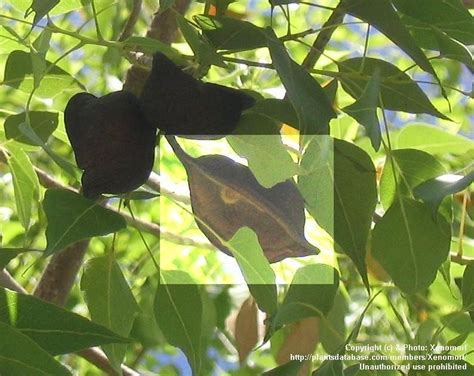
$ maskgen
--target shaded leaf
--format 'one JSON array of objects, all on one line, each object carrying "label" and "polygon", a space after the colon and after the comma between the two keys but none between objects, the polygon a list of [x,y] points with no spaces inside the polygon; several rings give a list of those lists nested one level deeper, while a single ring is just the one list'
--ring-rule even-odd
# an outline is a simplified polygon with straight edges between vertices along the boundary
[{"label": "shaded leaf", "polygon": [[206,67],[212,64],[225,68],[226,65],[223,59],[206,40],[202,38],[194,27],[189,23],[187,19],[180,14],[176,12],[175,16],[180,29],[186,41],[190,46],[194,53],[197,57],[200,64]]},{"label": "shaded leaf", "polygon": [[[424,181],[437,176],[445,172],[445,168],[438,160],[428,153],[415,149],[400,149],[391,151],[391,158],[387,158],[380,181],[380,196],[381,202],[384,208],[388,208],[396,198],[396,194],[408,197],[412,197],[414,188]],[[394,159],[396,166],[394,171],[391,160]],[[398,187],[395,183],[395,176],[397,181]]]},{"label": "shaded leaf", "polygon": [[216,16],[196,15],[194,19],[202,31],[204,36],[209,39],[216,49],[231,50],[249,50],[266,46],[266,39],[262,29],[249,22],[223,16]]},{"label": "shaded leaf", "polygon": [[319,368],[312,373],[312,376],[339,376],[344,374],[343,371],[343,366],[342,361],[338,360],[330,360],[323,362],[323,363]]},{"label": "shaded leaf", "polygon": [[474,69],[473,58],[471,53],[468,48],[459,42],[451,38],[446,34],[437,28],[432,27],[435,37],[437,41],[440,53],[443,57],[451,59],[456,60],[465,64],[468,68]]},{"label": "shaded leaf", "polygon": [[[29,111],[28,114],[31,127],[33,130],[43,143],[46,143],[50,135],[56,130],[58,123],[58,112],[36,111]],[[6,118],[4,125],[6,139],[12,139],[18,142],[36,146],[38,144],[34,142],[23,133],[20,126],[26,122],[26,113],[25,112],[12,115]]]},{"label": "shaded leaf", "polygon": [[303,362],[302,362],[298,360],[294,360],[279,366],[271,370],[267,371],[262,374],[264,376],[297,376],[299,371],[303,365]]},{"label": "shaded leaf", "polygon": [[35,14],[33,22],[33,27],[51,10],[60,3],[60,0],[33,0],[30,6],[25,13],[25,18],[29,16],[33,11]]},{"label": "shaded leaf", "polygon": [[[462,282],[462,286],[463,308],[465,309],[474,312],[474,264],[466,265],[464,272]],[[471,316],[472,318],[472,313]]]},{"label": "shaded leaf", "polygon": [[286,295],[272,322],[273,327],[277,327],[287,324],[295,322],[308,317],[318,317],[325,316],[331,310],[338,287],[339,283],[339,275],[335,269],[325,264],[313,264],[299,268],[296,272]]},{"label": "shaded leaf", "polygon": [[419,0],[415,1],[407,0],[392,0],[397,9],[404,14],[420,21],[428,27],[434,26],[440,29],[448,35],[466,45],[470,45],[474,44],[474,21],[472,16],[463,4],[457,0]]},{"label": "shaded leaf", "polygon": [[43,205],[48,223],[46,230],[47,247],[45,253],[46,256],[59,251],[65,247],[77,241],[95,236],[105,235],[119,230],[126,227],[126,223],[122,216],[110,210],[106,209],[74,192],[60,189],[48,189],[45,194]]},{"label": "shaded leaf", "polygon": [[327,139],[324,144],[314,140],[309,144],[301,161],[301,165],[305,171],[310,171],[308,175],[300,176],[298,185],[307,203],[308,209],[311,214],[322,227],[333,237],[340,249],[350,257],[359,271],[366,286],[368,286],[367,271],[365,261],[367,239],[371,228],[372,219],[377,201],[376,177],[375,168],[370,158],[363,150],[352,144],[341,140],[334,139],[334,151],[331,150],[332,144],[331,139]]},{"label": "shaded leaf", "polygon": [[272,29],[266,28],[265,35],[273,64],[287,92],[287,94],[298,116],[299,128],[302,134],[329,134],[329,121],[336,116],[331,104],[323,89],[315,79],[302,67],[294,62],[289,56],[282,42],[278,40]]},{"label": "shaded leaf", "polygon": [[34,376],[45,374],[46,375],[72,375],[69,371],[44,350],[28,337],[12,327],[0,321],[0,331],[2,334],[0,337],[0,372],[5,375],[11,375]]},{"label": "shaded leaf", "polygon": [[168,141],[179,159],[183,164],[187,172],[191,198],[191,204],[199,228],[218,249],[232,256],[232,254],[227,245],[220,240],[229,241],[241,227],[248,227],[256,233],[261,247],[265,255],[270,262],[276,262],[288,257],[296,257],[312,255],[317,253],[317,249],[305,240],[304,233],[305,216],[303,200],[291,179],[267,189],[259,184],[249,168],[221,155],[207,155],[197,158],[192,158],[184,152],[174,138],[168,137]]},{"label": "shaded leaf", "polygon": [[446,179],[442,176],[426,181],[416,187],[414,191],[415,197],[422,200],[431,207],[433,213],[436,213],[444,197],[454,194],[463,190],[470,186],[474,180],[474,171],[463,177],[457,176],[453,181],[452,176],[448,175],[448,179]]},{"label": "shaded leaf", "polygon": [[81,350],[90,347],[113,343],[128,343],[128,339],[118,335],[103,326],[94,323],[79,315],[32,296],[17,293],[0,288],[0,321],[10,325],[23,334],[29,337],[46,351],[53,355],[65,354]]},{"label": "shaded leaf", "polygon": [[[122,336],[129,336],[135,316],[139,309],[129,286],[122,273],[119,266],[111,254],[100,257],[90,259],[85,265],[80,287],[84,293],[86,302],[93,321],[102,325]],[[115,369],[119,369],[125,355],[127,345],[123,344],[109,344],[102,347],[112,365]]]},{"label": "shaded leaf", "polygon": [[227,141],[236,153],[247,160],[248,166],[257,180],[263,187],[270,188],[278,183],[283,182],[291,178],[299,172],[298,165],[294,162],[283,143],[280,135],[269,135],[265,136],[261,135],[232,135],[227,137]]},{"label": "shaded leaf", "polygon": [[17,211],[20,222],[27,232],[30,225],[32,208],[33,204],[38,201],[39,191],[39,182],[28,155],[21,149],[11,144],[8,145],[9,156],[6,158],[12,175]]},{"label": "shaded leaf", "polygon": [[149,54],[153,54],[159,51],[165,53],[169,56],[173,56],[173,59],[179,59],[180,55],[175,49],[164,43],[158,40],[152,38],[146,37],[136,36],[132,36],[123,41],[125,48],[127,47],[134,51],[138,51]]},{"label": "shaded leaf", "polygon": [[343,61],[338,64],[339,71],[344,74],[341,78],[342,87],[354,98],[360,98],[367,83],[374,74],[376,70],[380,70],[381,77],[380,88],[380,94],[384,108],[397,111],[402,111],[410,113],[426,113],[447,120],[451,120],[435,108],[426,95],[414,81],[405,73],[390,63],[379,59],[371,58],[353,58]]},{"label": "shaded leaf", "polygon": [[154,304],[155,315],[158,325],[169,343],[174,346],[179,347],[185,354],[192,369],[195,374],[199,374],[201,367],[201,333],[202,315],[203,311],[201,298],[198,287],[187,273],[180,271],[167,271],[161,270],[162,281],[157,288]]},{"label": "shaded leaf", "polygon": [[390,0],[344,0],[343,3],[346,12],[370,24],[375,27],[389,38],[393,42],[412,58],[422,69],[436,77],[436,74],[429,61],[401,21]]},{"label": "shaded leaf", "polygon": [[266,98],[256,102],[255,106],[249,111],[251,111],[265,116],[298,129],[299,125],[298,116],[293,106],[289,100],[285,99]]},{"label": "shaded leaf", "polygon": [[434,219],[428,206],[408,198],[399,197],[391,206],[380,221],[376,225],[373,231],[372,252],[373,256],[389,274],[396,285],[405,293],[412,294],[428,288],[434,280],[438,270],[449,254],[451,235],[451,229],[450,225],[443,216],[439,215]]},{"label": "shaded leaf", "polygon": [[381,131],[379,121],[377,115],[377,108],[379,105],[380,81],[381,79],[380,72],[377,68],[372,76],[369,80],[361,96],[352,104],[342,109],[345,112],[355,119],[358,122],[365,127],[368,136],[374,149],[378,152],[381,142]]},{"label": "shaded leaf", "polygon": [[24,248],[0,248],[0,270],[4,268],[10,261],[20,254],[26,252],[36,251],[37,250],[33,250]]}]

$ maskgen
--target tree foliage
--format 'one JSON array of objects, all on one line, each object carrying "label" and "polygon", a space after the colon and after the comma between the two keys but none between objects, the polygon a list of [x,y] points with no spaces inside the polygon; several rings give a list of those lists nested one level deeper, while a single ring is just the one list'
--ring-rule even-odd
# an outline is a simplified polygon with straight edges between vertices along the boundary
[{"label": "tree foliage", "polygon": [[[135,374],[133,370],[162,374],[303,375],[362,375],[361,365],[396,365],[420,375],[446,375],[445,364],[471,376],[474,362],[474,212],[472,203],[474,112],[472,87],[474,31],[473,13],[460,0],[344,0],[323,2],[284,1],[174,0],[118,2],[107,0],[14,0],[0,7],[0,119],[0,360],[1,375],[96,373],[98,368],[109,373]],[[439,346],[458,346],[447,351],[458,360],[432,361],[428,355],[441,353]],[[395,357],[415,353],[408,346],[421,346],[421,361]],[[390,347],[356,347],[382,344]],[[367,356],[358,360],[345,355]],[[103,353],[89,348],[101,346]]]}]

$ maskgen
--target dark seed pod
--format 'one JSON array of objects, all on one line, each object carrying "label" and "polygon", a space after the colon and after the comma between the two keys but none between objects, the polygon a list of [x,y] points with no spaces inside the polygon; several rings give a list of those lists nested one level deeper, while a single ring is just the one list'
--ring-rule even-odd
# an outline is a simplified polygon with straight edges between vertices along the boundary
[{"label": "dark seed pod", "polygon": [[253,106],[255,102],[253,98],[242,92],[232,88],[210,83],[204,83],[185,73],[162,53],[156,53],[153,58],[152,70],[140,97],[140,101],[146,117],[151,124],[168,134],[191,138],[216,139],[232,133],[236,127],[243,110],[247,109]]},{"label": "dark seed pod", "polygon": [[69,100],[64,113],[66,131],[75,155],[78,167],[85,171],[82,177],[83,195],[89,198],[95,198],[103,193],[117,194],[129,192],[137,188],[147,180],[153,166],[156,129],[150,126],[143,115],[137,98],[131,93],[124,91],[117,91],[99,98],[87,93],[80,93],[75,95]]},{"label": "dark seed pod", "polygon": [[212,244],[225,253],[231,255],[231,253],[213,233],[213,231],[226,241],[230,240],[239,228],[246,226],[252,229],[257,235],[265,255],[271,263],[280,261],[288,257],[299,257],[317,254],[319,251],[306,240],[304,234],[305,215],[303,199],[292,180],[288,180],[270,188],[266,188],[260,185],[248,167],[238,163],[227,157],[220,155],[209,155],[193,158],[184,152],[173,137],[168,137],[168,141],[187,171],[190,192],[192,209],[197,218],[196,223]]}]

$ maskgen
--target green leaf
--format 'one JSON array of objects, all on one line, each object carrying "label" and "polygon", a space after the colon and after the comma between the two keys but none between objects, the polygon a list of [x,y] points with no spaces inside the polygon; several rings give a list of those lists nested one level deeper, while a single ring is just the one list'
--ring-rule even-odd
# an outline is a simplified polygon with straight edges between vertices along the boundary
[{"label": "green leaf", "polygon": [[[6,63],[3,84],[7,85],[13,88],[21,90],[29,94],[34,88],[33,66],[30,53],[18,50],[9,53]],[[77,88],[85,89],[80,83],[67,72],[50,62],[46,60],[46,69],[48,69],[48,74],[41,79],[41,83],[34,94],[40,97],[53,98],[62,93],[63,90]]]},{"label": "green leaf", "polygon": [[272,29],[266,28],[265,35],[273,64],[287,92],[287,94],[298,116],[299,128],[302,134],[329,134],[329,121],[336,116],[331,104],[320,84],[302,67],[292,60],[289,56],[286,49],[283,44],[276,36]]},{"label": "green leaf", "polygon": [[433,154],[440,154],[451,153],[456,155],[460,155],[474,149],[474,145],[472,141],[467,138],[447,132],[439,128],[421,124],[414,124],[404,127],[399,134],[396,143],[396,148],[414,148]]},{"label": "green leaf", "polygon": [[342,375],[344,374],[342,361],[338,360],[331,360],[323,362],[323,363],[319,368],[312,373],[312,376],[337,376]]},{"label": "green leaf", "polygon": [[415,1],[407,0],[392,0],[397,9],[404,14],[422,22],[429,31],[431,26],[441,29],[444,33],[466,45],[470,45],[474,44],[474,20],[471,14],[461,2],[457,0],[419,0]]},{"label": "green leaf", "polygon": [[410,77],[395,66],[388,62],[378,59],[365,57],[367,58],[353,58],[340,62],[338,66],[340,72],[345,74],[341,76],[341,82],[344,89],[354,98],[359,98],[362,94],[369,80],[374,74],[376,70],[380,70],[381,77],[380,90],[383,106],[386,109],[411,113],[426,113],[443,119],[450,120],[449,118],[437,110],[432,104],[426,95]]},{"label": "green leaf", "polygon": [[250,50],[266,46],[266,39],[262,28],[256,26],[252,23],[224,16],[212,16],[198,15],[193,17],[195,21],[201,29],[204,36],[210,40],[210,41],[217,50]]},{"label": "green leaf", "polygon": [[227,136],[227,141],[236,153],[247,160],[248,166],[260,184],[266,188],[270,188],[279,183],[287,180],[296,175],[299,171],[298,165],[293,160],[282,142],[281,136],[277,135],[270,135],[266,136],[262,135],[244,135],[232,136]]},{"label": "green leaf", "polygon": [[[323,149],[316,143],[310,143],[302,159],[301,166],[306,171],[310,171],[309,175],[300,176],[298,185],[306,201],[309,212],[324,229],[332,236],[339,247],[352,259],[360,273],[364,282],[368,287],[367,270],[365,260],[367,239],[371,228],[372,219],[377,201],[376,176],[375,168],[369,156],[364,151],[353,144],[340,140],[334,139],[334,150],[329,156],[327,151],[322,152],[327,146]],[[333,154],[335,160],[331,160]],[[330,185],[333,180],[333,186]]]},{"label": "green leaf", "polygon": [[[392,157],[396,165],[395,172],[391,162],[391,158],[387,158],[380,181],[380,196],[381,202],[384,208],[388,208],[396,198],[396,194],[408,197],[412,197],[414,188],[425,180],[433,178],[445,172],[444,166],[435,158],[429,154],[420,150],[414,149],[400,149],[392,151]],[[398,184],[396,187],[394,173]]]},{"label": "green leaf", "polygon": [[17,211],[20,222],[25,230],[28,231],[30,224],[33,203],[38,201],[39,191],[39,181],[28,156],[22,149],[9,143],[8,147],[9,155],[7,159],[10,170],[12,174]]},{"label": "green leaf", "polygon": [[[41,140],[45,144],[50,136],[56,129],[58,124],[58,112],[36,111],[29,111],[28,113],[31,127]],[[20,129],[20,125],[26,122],[26,113],[24,112],[17,114],[8,116],[4,122],[5,135],[7,139],[12,139],[18,142],[36,146],[37,144],[25,135]]]},{"label": "green leaf", "polygon": [[60,3],[60,0],[33,0],[32,3],[25,13],[25,18],[29,16],[33,12],[35,12],[33,23],[33,27],[51,10]]},{"label": "green leaf", "polygon": [[175,4],[175,0],[159,0],[159,4],[160,6],[159,11],[162,12],[170,8]]},{"label": "green leaf", "polygon": [[463,304],[463,308],[471,312],[471,318],[474,314],[474,264],[470,264],[465,267],[462,282],[462,290]]},{"label": "green leaf", "polygon": [[212,64],[221,67],[226,68],[226,64],[221,56],[217,54],[213,47],[207,41],[202,38],[194,27],[190,25],[187,19],[180,14],[176,12],[175,15],[177,22],[184,37],[198,59],[200,65],[204,66],[208,66]]},{"label": "green leaf", "polygon": [[81,350],[90,347],[111,343],[128,343],[128,339],[117,335],[106,328],[96,324],[79,315],[37,298],[24,294],[20,294],[0,288],[0,321],[10,325],[23,334],[29,337],[46,351],[53,355],[65,354]]},{"label": "green leaf", "polygon": [[254,231],[247,227],[244,227],[239,229],[229,241],[228,246],[235,258],[239,266],[252,294],[261,310],[270,314],[276,310],[277,306],[277,292],[275,282],[275,275],[258,242],[258,238]]},{"label": "green leaf", "polygon": [[381,78],[379,69],[376,69],[373,76],[369,80],[361,96],[352,104],[342,109],[345,112],[355,119],[359,123],[365,127],[368,136],[374,149],[378,151],[381,144],[381,131],[379,121],[377,115],[377,108],[379,105],[380,83]]},{"label": "green leaf", "polygon": [[67,246],[77,241],[95,236],[105,235],[119,230],[126,227],[126,223],[122,216],[110,210],[104,208],[92,201],[85,198],[78,194],[71,191],[59,189],[48,189],[45,194],[43,205],[48,223],[46,230],[47,247],[45,253],[46,256],[50,255],[61,250]]},{"label": "green leaf", "polygon": [[153,305],[156,289],[157,282],[152,278],[147,278],[145,282],[140,288],[138,294],[138,303],[140,310],[137,315],[134,322],[130,337],[136,339],[145,347],[153,347],[158,345],[164,341],[163,336],[156,322]]},{"label": "green leaf", "polygon": [[273,326],[277,327],[301,320],[308,317],[319,317],[327,315],[332,307],[339,283],[339,275],[337,271],[330,266],[323,264],[312,264],[299,268],[296,272],[286,295],[272,322]]},{"label": "green leaf", "polygon": [[249,111],[242,114],[239,121],[238,125],[236,129],[233,133],[235,135],[280,135],[279,125],[277,121],[263,114],[256,113],[251,111]]},{"label": "green leaf", "polygon": [[182,271],[167,271],[161,270],[162,282],[158,285],[154,303],[155,315],[158,325],[169,343],[179,348],[184,352],[193,371],[193,374],[200,375],[201,363],[201,352],[202,314],[203,310],[201,298],[198,287],[188,274]]},{"label": "green leaf", "polygon": [[266,98],[256,102],[256,104],[250,109],[249,113],[256,113],[262,115],[293,127],[297,130],[299,125],[298,116],[289,100],[283,99],[270,98]]},{"label": "green leaf", "polygon": [[334,235],[334,141],[330,136],[314,136],[307,146],[302,158],[300,166],[305,173],[299,176],[297,185],[304,199],[307,209],[311,215],[318,223],[323,228],[331,235]]},{"label": "green leaf", "polygon": [[439,48],[439,50],[442,56],[451,59],[461,62],[471,69],[474,69],[473,58],[471,53],[468,48],[459,42],[451,38],[446,34],[439,29],[432,26],[432,29],[436,38]]},{"label": "green leaf", "polygon": [[433,213],[436,213],[444,197],[454,194],[463,190],[470,186],[474,180],[474,171],[463,177],[459,176],[454,182],[450,178],[446,180],[442,176],[434,179],[431,179],[417,186],[414,191],[415,197],[422,200],[432,208]]},{"label": "green leaf", "polygon": [[437,77],[435,72],[429,61],[403,24],[394,8],[389,0],[343,0],[343,4],[346,12],[370,24],[375,27],[412,58],[422,69],[436,77]]},{"label": "green leaf", "polygon": [[69,371],[44,350],[34,342],[27,336],[16,330],[7,324],[0,322],[0,331],[2,334],[0,337],[0,373],[3,375],[17,375],[26,376],[49,375],[72,375]]},{"label": "green leaf", "polygon": [[10,261],[21,253],[33,251],[34,250],[23,248],[0,248],[0,270],[4,268]]},{"label": "green leaf", "polygon": [[[84,293],[86,302],[93,321],[104,326],[109,329],[122,336],[128,336],[131,330],[135,316],[139,309],[132,293],[125,279],[119,266],[111,254],[89,260],[84,267],[84,271],[81,281],[81,289]],[[123,344],[109,344],[102,347],[112,365],[118,371],[125,355],[127,345]]]},{"label": "green leaf", "polygon": [[339,290],[335,297],[333,307],[324,319],[320,321],[320,332],[321,343],[325,351],[329,354],[335,354],[344,346],[347,336],[346,329],[345,318],[350,312],[349,302],[346,296]]},{"label": "green leaf", "polygon": [[50,42],[52,31],[45,28],[40,34],[38,38],[34,41],[32,47],[30,47],[30,53],[32,65],[34,84],[35,89],[38,88],[41,81],[46,70],[46,54],[50,46]]},{"label": "green leaf", "polygon": [[299,371],[300,370],[304,363],[298,360],[294,360],[279,366],[271,370],[267,371],[262,374],[264,376],[297,376]]},{"label": "green leaf", "polygon": [[408,294],[413,294],[427,288],[433,283],[438,270],[449,254],[451,235],[451,229],[450,225],[443,216],[439,215],[434,219],[428,206],[424,204],[408,198],[398,197],[376,225],[373,231],[372,252],[373,257],[378,261],[391,277],[396,285],[404,292]]}]

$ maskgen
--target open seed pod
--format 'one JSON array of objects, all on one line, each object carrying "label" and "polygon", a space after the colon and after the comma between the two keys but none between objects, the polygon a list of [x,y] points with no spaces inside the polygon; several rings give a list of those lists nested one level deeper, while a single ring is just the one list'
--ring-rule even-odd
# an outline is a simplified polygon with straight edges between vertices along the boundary
[{"label": "open seed pod", "polygon": [[175,153],[186,169],[190,192],[192,209],[197,218],[196,223],[212,244],[227,254],[233,255],[213,233],[213,231],[226,241],[230,240],[239,228],[246,226],[252,229],[256,233],[265,255],[271,263],[280,261],[288,257],[299,257],[313,255],[319,253],[318,249],[310,244],[304,237],[305,216],[303,199],[292,180],[288,180],[267,189],[260,185],[248,167],[238,163],[227,157],[220,155],[207,155],[197,158],[193,158],[184,152],[172,136],[167,138]]},{"label": "open seed pod", "polygon": [[117,91],[99,98],[87,93],[80,93],[75,95],[69,100],[64,113],[66,131],[75,155],[78,167],[84,170],[82,178],[83,193],[85,197],[94,198],[103,193],[119,194],[128,192],[137,188],[147,180],[153,166],[156,129],[150,126],[143,115],[137,98],[131,93],[124,91]]},{"label": "open seed pod", "polygon": [[171,135],[179,135],[183,137],[200,139],[216,139],[232,133],[236,127],[243,110],[247,109],[254,105],[254,99],[241,91],[232,88],[210,83],[204,83],[185,73],[162,53],[156,53],[153,58],[152,70],[140,97],[140,101],[144,112],[150,124]]}]

